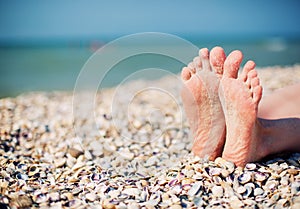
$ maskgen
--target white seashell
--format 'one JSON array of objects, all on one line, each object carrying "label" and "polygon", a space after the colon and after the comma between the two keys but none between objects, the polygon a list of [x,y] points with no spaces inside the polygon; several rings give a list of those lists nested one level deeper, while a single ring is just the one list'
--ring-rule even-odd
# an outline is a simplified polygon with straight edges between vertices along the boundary
[{"label": "white seashell", "polygon": [[87,193],[85,196],[87,200],[92,201],[90,202],[94,202],[96,200],[97,196],[95,193]]},{"label": "white seashell", "polygon": [[203,185],[203,182],[198,181],[196,182],[195,182],[190,190],[189,190],[187,194],[190,196],[194,196],[199,192]]},{"label": "white seashell", "polygon": [[276,204],[275,207],[276,209],[279,208],[285,208],[289,205],[289,201],[285,199],[279,199]]},{"label": "white seashell", "polygon": [[291,183],[291,193],[294,195],[300,194],[300,182],[295,182]]},{"label": "white seashell", "polygon": [[209,175],[212,176],[217,176],[221,174],[222,169],[220,168],[210,168],[209,171]]},{"label": "white seashell", "polygon": [[254,191],[254,196],[258,196],[263,194],[264,192],[264,190],[260,188],[255,188]]},{"label": "white seashell", "polygon": [[152,156],[146,161],[145,166],[149,167],[150,166],[156,165],[159,161],[160,160],[156,157],[158,156]]},{"label": "white seashell", "polygon": [[269,180],[271,181],[267,181],[265,185],[266,188],[271,191],[274,191],[278,184],[278,182],[274,180]]},{"label": "white seashell", "polygon": [[223,195],[223,193],[224,191],[222,186],[213,186],[212,191],[211,189],[213,196],[218,197],[222,197]]},{"label": "white seashell", "polygon": [[249,197],[253,191],[253,190],[255,187],[256,186],[252,183],[248,183],[244,185],[244,186],[246,190],[246,191],[243,195],[243,197]]},{"label": "white seashell", "polygon": [[221,185],[222,181],[223,182],[221,178],[222,177],[217,176],[213,176],[213,180],[216,185]]},{"label": "white seashell", "polygon": [[130,196],[139,196],[141,192],[138,188],[125,188],[122,192],[122,193],[127,195]]},{"label": "white seashell", "polygon": [[224,164],[228,171],[231,173],[235,170],[235,164],[233,162],[227,161],[228,162],[224,162],[226,163]]},{"label": "white seashell", "polygon": [[245,169],[249,170],[253,170],[256,169],[256,164],[254,163],[248,163],[245,165]]},{"label": "white seashell", "polygon": [[108,193],[108,194],[111,198],[112,199],[117,198],[120,194],[121,192],[118,190],[110,190]]},{"label": "white seashell", "polygon": [[134,157],[134,153],[133,153],[128,150],[121,150],[117,153],[125,159],[130,160],[132,160]]},{"label": "white seashell", "polygon": [[127,208],[130,209],[140,209],[140,205],[136,202],[135,201],[133,202],[128,203]]},{"label": "white seashell", "polygon": [[263,181],[267,179],[268,176],[269,175],[261,172],[255,172],[254,176],[255,180],[262,182]]},{"label": "white seashell", "polygon": [[238,181],[242,184],[248,183],[252,178],[252,174],[249,172],[244,172],[246,173],[242,173],[238,178]]},{"label": "white seashell", "polygon": [[173,187],[172,190],[175,194],[179,194],[182,190],[182,189],[181,185],[177,185]]},{"label": "white seashell", "polygon": [[246,193],[246,188],[243,186],[241,186],[237,188],[237,192],[240,194],[244,193],[245,191]]}]

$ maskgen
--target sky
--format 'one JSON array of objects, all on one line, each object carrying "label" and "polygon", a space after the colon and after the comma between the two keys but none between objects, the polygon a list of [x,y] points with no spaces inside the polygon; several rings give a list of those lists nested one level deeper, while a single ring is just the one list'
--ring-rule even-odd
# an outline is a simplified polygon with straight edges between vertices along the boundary
[{"label": "sky", "polygon": [[30,0],[26,1],[6,0],[0,0],[0,39],[24,39],[47,38],[69,38],[99,36],[126,35],[141,32],[161,32],[170,33],[178,35],[197,35],[202,34],[206,35],[225,34],[229,35],[250,34],[281,36],[300,36],[300,1],[294,0],[266,0],[262,1],[258,0],[245,1],[231,0],[208,0],[204,1],[196,0],[178,1],[180,0],[136,0],[118,1],[114,0],[106,1],[60,0],[46,1]]}]

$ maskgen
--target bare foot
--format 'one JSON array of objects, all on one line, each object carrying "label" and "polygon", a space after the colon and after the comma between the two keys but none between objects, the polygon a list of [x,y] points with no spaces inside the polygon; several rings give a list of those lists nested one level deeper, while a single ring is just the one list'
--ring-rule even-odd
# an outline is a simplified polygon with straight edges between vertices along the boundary
[{"label": "bare foot", "polygon": [[259,102],[262,96],[262,88],[257,77],[257,73],[254,69],[255,63],[251,61],[247,62],[243,69],[242,73],[238,76],[238,72],[242,58],[242,53],[239,51],[233,51],[226,60],[224,64],[224,71],[223,76],[220,82],[219,94],[225,117],[226,125],[226,140],[222,157],[233,162],[238,166],[244,166],[247,162],[254,161],[261,159],[263,156],[260,149],[260,145],[262,144],[259,131],[260,131],[260,125],[257,118],[257,111]]},{"label": "bare foot", "polygon": [[214,159],[222,154],[225,138],[225,120],[218,94],[219,83],[223,73],[223,66],[225,58],[224,50],[220,47],[216,47],[211,51],[210,56],[208,49],[201,49],[199,52],[199,56],[194,59],[187,67],[183,68],[181,75],[185,85],[182,90],[181,94],[185,111],[194,137],[194,141],[192,149],[193,153],[201,157],[207,156],[211,159]]}]

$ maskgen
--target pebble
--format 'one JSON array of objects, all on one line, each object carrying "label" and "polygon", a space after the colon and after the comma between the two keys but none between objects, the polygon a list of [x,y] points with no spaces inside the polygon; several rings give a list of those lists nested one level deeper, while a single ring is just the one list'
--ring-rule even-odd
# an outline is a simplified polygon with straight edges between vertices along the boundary
[{"label": "pebble", "polygon": [[68,152],[72,157],[76,158],[83,154],[84,154],[84,152],[79,150],[75,148],[69,148]]}]

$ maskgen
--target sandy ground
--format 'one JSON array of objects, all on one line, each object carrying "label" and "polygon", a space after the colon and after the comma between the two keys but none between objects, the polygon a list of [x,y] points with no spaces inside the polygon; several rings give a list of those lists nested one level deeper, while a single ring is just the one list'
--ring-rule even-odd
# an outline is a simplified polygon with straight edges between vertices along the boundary
[{"label": "sandy ground", "polygon": [[[168,77],[155,81],[135,81],[118,88],[104,90],[97,94],[92,112],[82,110],[82,105],[88,95],[79,95],[77,102],[72,103],[72,93],[64,92],[38,92],[21,95],[15,98],[0,99],[0,135],[1,139],[0,150],[0,207],[23,208],[31,207],[60,208],[177,208],[264,208],[268,207],[283,208],[300,208],[300,153],[273,156],[260,162],[250,163],[243,169],[237,168],[231,163],[219,158],[215,162],[193,156],[190,152],[192,140],[179,96],[180,78]],[[274,67],[259,69],[259,74],[266,96],[276,89],[300,82],[300,65],[286,68]]]}]

